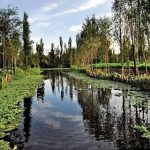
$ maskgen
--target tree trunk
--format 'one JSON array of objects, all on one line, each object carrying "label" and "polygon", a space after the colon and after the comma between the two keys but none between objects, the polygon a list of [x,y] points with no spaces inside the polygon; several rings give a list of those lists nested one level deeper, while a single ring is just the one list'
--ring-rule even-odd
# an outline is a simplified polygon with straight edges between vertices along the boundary
[{"label": "tree trunk", "polygon": [[17,68],[17,61],[15,57],[14,62],[14,68],[15,68],[14,72],[16,72]]},{"label": "tree trunk", "polygon": [[132,45],[133,56],[134,66],[134,74],[136,77],[137,73],[136,60],[135,53],[135,47],[136,46]]}]

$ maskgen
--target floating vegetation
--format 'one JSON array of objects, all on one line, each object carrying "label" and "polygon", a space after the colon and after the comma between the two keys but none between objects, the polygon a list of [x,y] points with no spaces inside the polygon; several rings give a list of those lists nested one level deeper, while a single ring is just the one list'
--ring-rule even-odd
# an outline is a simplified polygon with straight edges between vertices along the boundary
[{"label": "floating vegetation", "polygon": [[130,89],[131,87],[132,86],[125,84],[117,82],[119,83],[115,84],[117,83],[113,81],[100,79],[100,80],[96,78],[92,78],[87,76],[87,75],[83,73],[79,73],[78,71],[71,71],[67,73],[69,76],[80,79],[88,83],[93,85],[94,87],[99,88],[109,88],[113,89],[111,88],[116,89]]},{"label": "floating vegetation", "polygon": [[143,125],[134,125],[133,128],[138,131],[141,135],[142,137],[150,139],[150,131]]},{"label": "floating vegetation", "polygon": [[0,139],[0,150],[10,150],[9,143],[4,141],[1,141]]},{"label": "floating vegetation", "polygon": [[[21,119],[21,114],[22,110],[19,107],[19,102],[25,97],[29,97],[33,95],[34,95],[35,90],[38,85],[41,78],[40,71],[38,74],[34,72],[34,68],[32,71],[28,72],[24,72],[20,73],[20,69],[18,74],[17,72],[16,75],[14,75],[12,82],[3,87],[3,88],[0,92],[0,139],[4,138],[5,136],[9,134],[8,131],[10,131],[18,126]],[[8,143],[7,143],[2,140],[0,140],[0,149],[4,149],[2,150],[8,149]],[[26,75],[23,75],[24,74]]]}]

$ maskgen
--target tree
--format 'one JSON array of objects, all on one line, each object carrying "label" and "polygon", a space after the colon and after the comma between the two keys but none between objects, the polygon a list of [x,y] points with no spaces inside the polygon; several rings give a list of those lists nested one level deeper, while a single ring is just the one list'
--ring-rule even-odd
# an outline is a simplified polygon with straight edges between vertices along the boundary
[{"label": "tree", "polygon": [[17,61],[20,48],[21,50],[21,45],[20,36],[17,32],[15,33],[14,34],[11,41],[12,43],[12,66],[14,66],[14,70],[16,73],[17,67]]},{"label": "tree", "polygon": [[111,54],[110,46],[111,42],[111,36],[110,32],[111,30],[111,26],[112,24],[110,19],[105,17],[104,18],[100,18],[99,21],[99,29],[100,43],[99,51],[101,57],[102,55],[103,57],[104,58],[100,57],[104,60],[101,61],[104,61],[107,67],[106,68],[106,72],[109,72],[109,59],[110,59],[109,57]]},{"label": "tree", "polygon": [[9,62],[8,57],[7,55],[11,53],[7,51],[7,54],[6,51],[6,50],[10,49],[10,47],[7,49],[5,48],[8,46],[11,46],[12,43],[10,42],[14,41],[14,35],[15,35],[19,36],[17,38],[19,39],[15,40],[15,45],[17,41],[18,42],[17,44],[21,43],[20,42],[19,38],[21,26],[21,22],[18,16],[18,12],[17,14],[18,8],[14,7],[15,8],[10,8],[10,6],[9,5],[7,9],[0,9],[0,30],[1,44],[2,42],[1,49],[1,53],[0,53],[2,57],[2,65],[3,69],[8,69],[8,63],[9,65],[8,60]]},{"label": "tree", "polygon": [[24,59],[24,65],[26,69],[29,69],[31,66],[31,53],[32,45],[31,47],[32,43],[30,40],[30,35],[31,31],[30,30],[30,26],[28,21],[28,17],[27,13],[24,12],[23,25],[23,45]]},{"label": "tree", "polygon": [[51,43],[51,52],[49,54],[50,60],[49,61],[50,67],[54,67],[55,65],[55,58],[54,47],[54,43]]},{"label": "tree", "polygon": [[63,49],[63,42],[62,37],[59,37],[60,43],[60,50],[61,48],[60,53],[60,64],[62,67],[63,63],[62,61]]},{"label": "tree", "polygon": [[119,44],[121,57],[122,71],[122,75],[124,75],[124,67],[123,56],[124,58],[123,53],[123,44],[122,46],[123,42],[122,44],[123,40],[123,29],[124,25],[123,22],[124,24],[123,20],[124,6],[124,4],[125,0],[114,0],[112,9],[114,13],[114,21],[113,19],[114,25],[114,35],[116,39]]},{"label": "tree", "polygon": [[73,59],[72,52],[72,41],[71,37],[69,37],[68,46],[69,55],[70,61],[70,67],[72,64]]},{"label": "tree", "polygon": [[39,45],[37,42],[36,46],[37,60],[37,65],[38,67],[42,66],[42,65],[44,61],[43,57],[44,59],[44,45],[43,40],[41,37]]},{"label": "tree", "polygon": [[94,15],[93,14],[92,18],[87,18],[85,19],[85,23],[83,24],[81,32],[77,35],[76,40],[77,44],[77,48],[75,56],[76,56],[76,62],[77,66],[89,67],[90,65],[91,67],[94,65],[92,65],[95,59],[97,59],[98,51],[100,44],[99,30],[98,26],[98,22]]},{"label": "tree", "polygon": [[[146,52],[150,44],[149,40],[150,38],[150,28],[149,23],[150,25],[149,13],[150,15],[149,8],[149,0],[115,0],[113,4],[114,20],[115,33],[118,33],[115,35],[119,35],[121,36],[116,36],[120,44],[119,44],[121,49],[124,50],[121,48],[123,45],[123,38],[124,36],[128,38],[129,42],[131,43],[130,50],[130,55],[132,55],[132,60],[134,63],[134,75],[138,75],[139,74],[138,67],[138,62],[143,62],[145,59],[145,65],[146,63],[146,58],[145,54],[147,55],[148,53]],[[126,57],[126,53],[124,57],[124,53],[123,51],[120,51],[122,60],[122,64],[124,63],[122,58]]]}]

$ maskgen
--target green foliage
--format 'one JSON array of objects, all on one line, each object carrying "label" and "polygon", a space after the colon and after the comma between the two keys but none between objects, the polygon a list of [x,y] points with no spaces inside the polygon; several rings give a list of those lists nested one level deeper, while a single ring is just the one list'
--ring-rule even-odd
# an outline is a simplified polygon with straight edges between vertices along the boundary
[{"label": "green foliage", "polygon": [[44,60],[44,59],[43,55],[44,57],[44,44],[42,39],[41,38],[40,43],[37,43],[36,46],[36,67],[40,67],[41,66],[42,68]]},{"label": "green foliage", "polygon": [[[122,66],[122,64],[120,63],[108,63],[109,67],[112,68],[121,68]],[[106,64],[104,63],[96,63],[98,64],[93,64],[93,67],[97,68],[95,67],[100,68],[106,68]],[[139,63],[138,68],[141,69],[145,69],[145,63]],[[134,67],[134,63],[132,62],[129,63],[131,69],[132,68]],[[129,64],[125,63],[123,65],[125,68],[129,66],[126,66]],[[150,63],[147,64],[148,69],[150,69]]]},{"label": "green foliage", "polygon": [[93,15],[90,19],[88,16],[85,20],[85,23],[83,24],[81,32],[77,35],[76,40],[77,44],[77,48],[75,56],[75,60],[76,59],[74,64],[77,66],[87,66],[93,63],[93,62],[97,57],[98,52],[100,45],[100,41],[99,24],[98,19]]},{"label": "green foliage", "polygon": [[0,150],[10,150],[9,143],[7,142],[1,141],[0,139]]},{"label": "green foliage", "polygon": [[150,139],[150,131],[147,129],[148,128],[143,125],[134,125],[133,128],[142,134],[142,138],[143,137]]},{"label": "green foliage", "polygon": [[26,69],[29,69],[31,66],[31,55],[32,45],[32,41],[30,39],[30,26],[28,21],[28,17],[27,13],[24,13],[23,24],[23,47],[24,61],[24,67],[25,65]]},{"label": "green foliage", "polygon": [[111,88],[113,87],[115,89],[121,88],[122,89],[130,88],[130,86],[125,84],[119,83],[120,82],[116,83],[117,82],[101,79],[101,80],[94,78],[89,77],[87,74],[79,72],[81,71],[79,70],[75,69],[77,70],[72,70],[69,72],[67,74],[72,77],[80,79],[88,83],[89,83],[98,88]]},{"label": "green foliage", "polygon": [[[6,136],[7,132],[17,127],[21,119],[21,114],[22,110],[19,108],[18,103],[25,97],[29,97],[33,95],[35,91],[35,90],[39,83],[41,79],[41,77],[39,69],[34,69],[27,72],[22,71],[24,70],[18,69],[17,73],[14,76],[12,82],[10,83],[4,88],[0,91],[0,138],[4,138],[2,137]],[[1,140],[0,142],[2,142]],[[6,145],[5,143],[4,145]]]},{"label": "green foliage", "polygon": [[[20,41],[20,34],[21,24],[22,24],[19,17],[18,16],[18,8],[15,7],[11,9],[9,5],[8,8],[4,9],[0,8],[0,42],[2,42],[2,43],[1,52],[4,52],[3,55],[3,64],[0,64],[1,67],[2,66],[4,68],[11,66],[16,66],[16,63],[18,55],[19,47],[21,42]],[[7,63],[7,64],[4,63],[4,59]],[[0,57],[1,60],[2,57]],[[1,56],[2,54],[2,53],[0,55]],[[4,54],[5,53],[5,56]]]},{"label": "green foliage", "polygon": [[30,69],[29,73],[33,75],[37,75],[41,74],[41,69],[39,68],[34,68]]},{"label": "green foliage", "polygon": [[13,77],[14,80],[18,80],[26,76],[27,72],[26,73],[23,69],[17,68],[17,70],[14,76]]},{"label": "green foliage", "polygon": [[[121,68],[121,64],[119,63],[108,63],[109,67],[112,68]],[[100,68],[105,68],[106,67],[106,63],[97,63],[99,64],[94,64],[93,67],[94,67],[97,68],[95,67]]]}]

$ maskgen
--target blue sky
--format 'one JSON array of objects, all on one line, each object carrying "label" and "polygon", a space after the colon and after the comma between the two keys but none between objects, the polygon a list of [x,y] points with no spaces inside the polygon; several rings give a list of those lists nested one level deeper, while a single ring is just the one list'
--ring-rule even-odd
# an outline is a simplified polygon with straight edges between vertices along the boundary
[{"label": "blue sky", "polygon": [[82,24],[87,16],[92,16],[94,13],[96,17],[103,16],[109,16],[111,15],[111,11],[112,1],[114,0],[0,0],[1,1],[0,8],[6,8],[9,4],[13,7],[14,6],[19,8],[19,14],[22,19],[23,13],[24,11],[28,13],[29,17],[31,32],[31,39],[37,42],[42,38],[43,38],[45,45],[45,54],[50,51],[50,46],[52,42],[54,42],[56,47],[59,42],[59,36],[62,36],[64,42],[67,42],[69,37],[71,36],[73,40],[73,44],[75,47],[75,37],[76,35],[81,29]]}]

